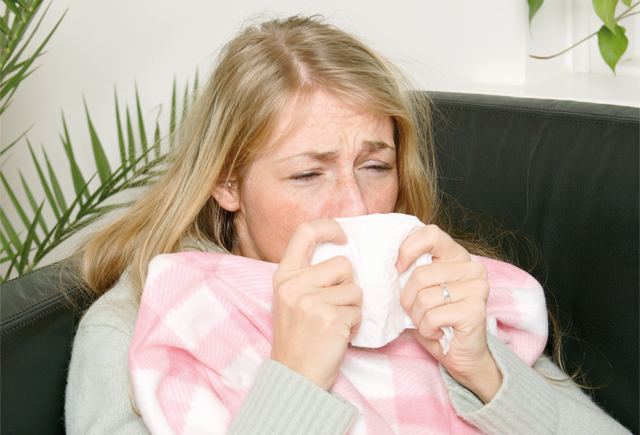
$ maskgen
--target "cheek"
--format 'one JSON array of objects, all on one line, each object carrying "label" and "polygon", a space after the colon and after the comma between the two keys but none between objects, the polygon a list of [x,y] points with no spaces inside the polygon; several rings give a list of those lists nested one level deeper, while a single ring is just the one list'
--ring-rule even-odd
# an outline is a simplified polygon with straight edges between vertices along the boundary
[{"label": "cheek", "polygon": [[267,261],[278,263],[281,259],[292,236],[299,224],[305,221],[319,218],[318,210],[314,209],[317,205],[304,198],[289,194],[281,188],[273,189],[264,183],[248,184],[245,187],[243,208],[247,226],[253,242]]},{"label": "cheek", "polygon": [[[282,259],[291,238],[300,223],[316,219],[337,217],[340,199],[339,189],[333,189],[329,186],[324,185],[320,186],[316,190],[290,191],[282,186],[272,185],[264,181],[253,183],[249,182],[245,186],[243,211],[245,211],[246,223],[256,246],[267,261],[278,263]],[[397,175],[393,173],[388,179],[373,183],[364,183],[368,186],[361,185],[361,191],[368,213],[390,213],[394,211],[398,193]]]},{"label": "cheek", "polygon": [[379,213],[391,213],[394,211],[398,196],[398,189],[397,174],[394,172],[385,182],[377,185],[369,186],[364,193],[367,208],[370,214]]}]

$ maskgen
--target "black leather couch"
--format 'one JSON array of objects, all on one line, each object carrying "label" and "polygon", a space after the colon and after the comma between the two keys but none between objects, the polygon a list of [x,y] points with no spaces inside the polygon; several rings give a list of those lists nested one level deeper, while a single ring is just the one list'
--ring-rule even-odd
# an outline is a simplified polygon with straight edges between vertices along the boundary
[{"label": "black leather couch", "polygon": [[[571,334],[563,341],[569,371],[580,365],[592,387],[602,387],[593,391],[596,402],[635,433],[639,434],[639,349],[638,345],[639,273],[639,109],[563,101],[522,99],[480,95],[435,93],[431,95],[437,108],[435,127],[442,186],[452,201],[456,201],[480,218],[491,216],[505,229],[514,232],[511,245],[515,262],[532,273],[544,286],[551,309]],[[70,348],[79,312],[73,306],[85,307],[88,303],[77,285],[61,274],[59,263],[6,283],[0,287],[1,307],[1,432],[9,434],[64,434],[63,411],[64,391]],[[66,289],[66,297],[59,291],[62,286]],[[541,260],[536,262],[536,248]]]}]

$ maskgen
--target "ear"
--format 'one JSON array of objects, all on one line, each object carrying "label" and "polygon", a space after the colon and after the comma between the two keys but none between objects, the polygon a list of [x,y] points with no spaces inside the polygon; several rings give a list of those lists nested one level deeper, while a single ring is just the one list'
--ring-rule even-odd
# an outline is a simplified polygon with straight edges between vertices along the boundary
[{"label": "ear", "polygon": [[212,192],[212,196],[220,205],[224,209],[230,212],[236,212],[240,207],[240,199],[238,193],[237,185],[233,182],[224,181],[216,185]]}]

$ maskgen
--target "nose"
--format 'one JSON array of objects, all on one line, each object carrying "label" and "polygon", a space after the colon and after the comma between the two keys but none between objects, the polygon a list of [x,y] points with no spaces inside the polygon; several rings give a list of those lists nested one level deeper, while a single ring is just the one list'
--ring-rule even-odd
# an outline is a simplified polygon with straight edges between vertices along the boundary
[{"label": "nose", "polygon": [[357,180],[353,174],[348,175],[350,176],[341,177],[341,179],[337,180],[337,189],[338,193],[337,198],[338,205],[337,210],[340,215],[336,217],[349,217],[366,215],[368,212],[364,199],[362,190]]}]

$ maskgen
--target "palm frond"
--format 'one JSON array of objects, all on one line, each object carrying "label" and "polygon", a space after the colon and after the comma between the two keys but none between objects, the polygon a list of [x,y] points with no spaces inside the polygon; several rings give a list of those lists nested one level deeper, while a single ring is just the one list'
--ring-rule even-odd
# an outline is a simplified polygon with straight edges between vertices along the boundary
[{"label": "palm frond", "polygon": [[170,115],[170,123],[169,134],[170,146],[173,146],[175,140],[176,118],[176,80],[174,75],[174,78],[172,92],[171,106]]},{"label": "palm frond", "polygon": [[[128,107],[124,110],[126,119],[126,137],[123,124],[117,92],[114,96],[116,108],[116,125],[118,140],[117,146],[120,152],[120,165],[112,171],[107,159],[105,151],[92,122],[86,100],[84,104],[87,122],[96,168],[92,176],[85,179],[76,160],[66,121],[62,113],[62,133],[60,137],[70,167],[73,180],[73,193],[63,191],[55,171],[43,147],[43,161],[36,156],[30,142],[26,139],[44,194],[44,199],[38,203],[24,177],[20,174],[21,182],[29,203],[27,208],[19,202],[12,188],[1,173],[0,178],[20,219],[19,224],[25,229],[19,232],[0,207],[0,264],[8,264],[4,277],[0,277],[0,282],[16,274],[20,275],[34,269],[45,256],[61,243],[67,240],[79,231],[117,209],[130,206],[131,202],[117,201],[116,196],[123,191],[148,186],[163,174],[162,166],[166,159],[165,149],[171,148],[171,124],[168,135],[163,139],[159,116],[155,121],[153,143],[150,147],[147,142],[146,131],[139,94],[136,88],[137,138],[134,132],[133,124]],[[178,128],[175,114],[181,112],[183,120],[194,100],[187,82],[182,101],[183,107],[178,108],[174,83],[172,97],[172,114],[174,133]],[[48,225],[43,215],[45,203],[49,204],[55,217],[54,225]],[[99,185],[90,190],[89,185],[99,178]],[[197,91],[197,80],[195,80],[193,93]],[[48,178],[42,169],[46,165]],[[169,143],[166,148],[162,146],[165,140]],[[70,203],[65,198],[73,198]]]},{"label": "palm frond", "polygon": [[46,152],[44,146],[42,146],[42,150],[44,155],[47,166],[48,171],[51,184],[57,204],[60,209],[62,213],[66,213],[68,208],[57,177]]},{"label": "palm frond", "polygon": [[[51,4],[48,5],[35,27],[26,41],[19,50],[16,50],[29,25],[44,0],[37,0],[29,7],[23,7],[21,14],[16,14],[14,20],[12,28],[9,30],[11,42],[4,47],[0,59],[0,101],[4,102],[0,108],[0,115],[5,111],[13,94],[21,82],[31,74],[35,69],[29,70],[29,69],[38,57],[42,54],[45,47],[62,21],[67,12],[66,10],[44,40],[32,54],[26,60],[22,61],[20,59],[40,26]],[[18,4],[13,4],[14,9],[18,8],[19,1]],[[7,11],[14,10],[8,7]],[[2,23],[7,24],[3,19]],[[21,65],[17,69],[16,65]],[[4,79],[10,76],[7,80]]]},{"label": "palm frond", "polygon": [[26,136],[26,135],[33,126],[34,125],[32,125],[16,139],[10,144],[6,147],[0,151],[0,156],[1,156],[10,149],[24,137]]},{"label": "palm frond", "polygon": [[[142,153],[146,156],[147,154],[147,141],[142,112],[140,104],[139,92],[138,92],[137,83],[135,86],[136,101],[137,113],[138,117],[139,131],[141,142]],[[148,157],[144,160],[148,163]]]},{"label": "palm frond", "polygon": [[118,133],[118,143],[120,152],[121,162],[121,166],[125,166],[127,161],[127,153],[125,145],[121,122],[119,107],[117,93],[114,89],[115,102],[116,116],[117,127]]},{"label": "palm frond", "polygon": [[[2,173],[0,173],[0,178],[10,198],[12,203],[25,227],[30,227],[31,223],[27,217],[20,203],[17,199],[13,192],[13,191]],[[35,234],[35,240],[39,243],[37,236]]]},{"label": "palm frond", "polygon": [[62,113],[62,119],[64,132],[64,136],[60,136],[69,162],[75,193],[79,194],[80,191],[84,190],[85,197],[89,198],[89,190],[84,187],[86,183],[85,182],[81,171],[77,164],[74,153],[64,115]]},{"label": "palm frond", "polygon": [[[22,185],[32,209],[34,214],[38,208],[37,204],[30,189],[23,176],[19,170],[19,175],[21,179]],[[41,214],[38,220],[44,233],[49,233],[44,219]]]},{"label": "palm frond", "polygon": [[98,137],[90,117],[89,111],[87,107],[86,100],[83,98],[86,116],[90,134],[94,158],[100,179],[104,183],[108,179],[111,174],[111,168],[101,143]]},{"label": "palm frond", "polygon": [[44,191],[56,218],[59,219],[61,215],[48,183],[46,179],[29,141],[27,139],[27,144],[30,150],[31,155]]}]

